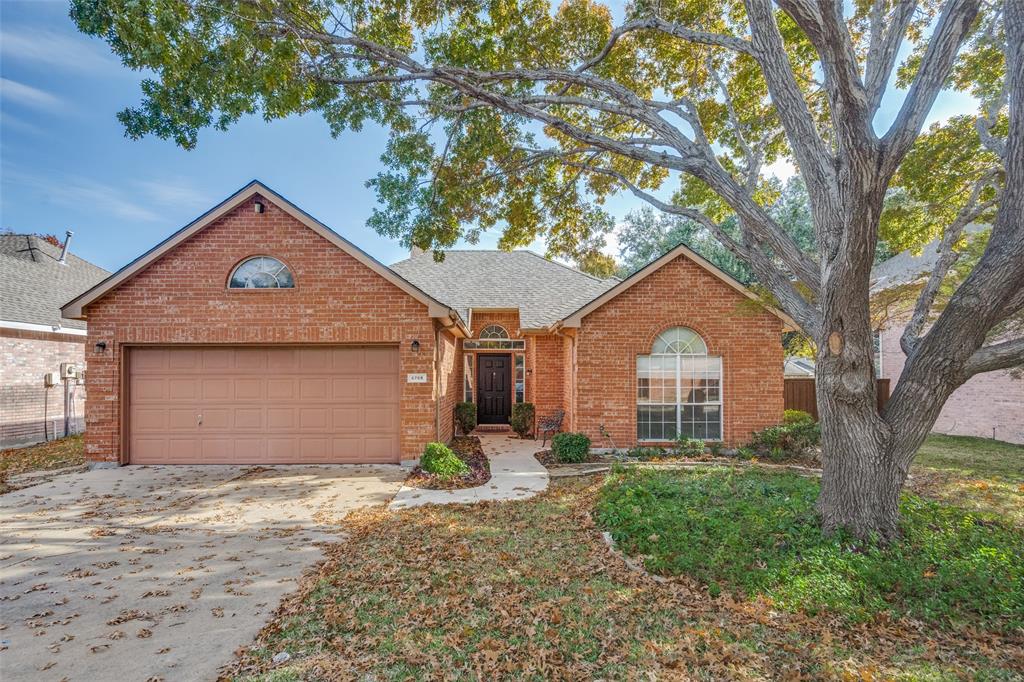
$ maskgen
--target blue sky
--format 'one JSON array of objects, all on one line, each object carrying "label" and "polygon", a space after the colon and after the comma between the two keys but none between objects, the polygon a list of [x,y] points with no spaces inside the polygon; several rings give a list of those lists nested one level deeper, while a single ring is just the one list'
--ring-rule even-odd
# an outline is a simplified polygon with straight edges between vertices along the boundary
[{"label": "blue sky", "polygon": [[[117,269],[252,179],[260,179],[386,264],[401,259],[406,252],[398,243],[380,236],[365,225],[376,199],[364,183],[378,172],[387,135],[373,126],[332,140],[325,123],[314,115],[267,123],[258,118],[246,119],[226,132],[203,131],[197,149],[185,152],[171,142],[152,138],[136,141],[125,138],[115,113],[139,101],[140,74],[124,69],[103,42],[78,33],[68,16],[67,2],[44,0],[0,0],[0,230],[63,234],[68,228],[75,232],[73,252],[109,270]],[[943,95],[932,113],[931,121],[974,109],[962,95]],[[630,195],[621,195],[607,206],[618,217],[641,204]],[[879,122],[891,119],[899,93],[887,97]],[[493,248],[498,235],[487,234],[478,247]],[[543,253],[542,242],[533,247]]]}]

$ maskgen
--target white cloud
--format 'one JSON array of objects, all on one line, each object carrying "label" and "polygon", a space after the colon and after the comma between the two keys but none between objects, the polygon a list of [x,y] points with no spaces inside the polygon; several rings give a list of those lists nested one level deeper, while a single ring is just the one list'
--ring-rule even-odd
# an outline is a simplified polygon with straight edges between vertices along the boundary
[{"label": "white cloud", "polygon": [[109,70],[113,67],[119,67],[118,62],[104,51],[102,44],[76,35],[70,35],[23,25],[21,26],[9,26],[0,31],[0,51],[5,59],[29,62],[77,71],[94,71]]},{"label": "white cloud", "polygon": [[0,129],[7,131],[15,130],[26,133],[37,135],[46,134],[46,131],[34,124],[12,115],[8,112],[4,111],[0,113]]},{"label": "white cloud", "polygon": [[81,177],[74,176],[70,177],[56,175],[43,177],[35,174],[21,172],[14,168],[4,167],[5,186],[20,186],[43,194],[50,202],[73,207],[77,210],[116,216],[130,220],[153,221],[160,220],[161,216],[141,203],[137,203],[121,189]]},{"label": "white cloud", "polygon": [[47,110],[55,110],[65,108],[62,100],[49,92],[12,80],[0,77],[0,100],[12,101],[28,107]]},{"label": "white cloud", "polygon": [[207,193],[197,189],[187,180],[177,180],[175,181],[137,181],[137,186],[152,200],[161,204],[192,206],[206,206],[212,203]]},{"label": "white cloud", "polygon": [[88,180],[78,179],[56,189],[56,195],[64,195],[60,200],[65,203],[74,203],[84,208],[101,213],[109,213],[126,219],[152,221],[160,219],[158,214],[126,197],[121,190]]},{"label": "white cloud", "polygon": [[797,173],[796,168],[793,163],[786,159],[780,159],[775,162],[763,168],[762,173],[768,176],[774,176],[784,182]]}]

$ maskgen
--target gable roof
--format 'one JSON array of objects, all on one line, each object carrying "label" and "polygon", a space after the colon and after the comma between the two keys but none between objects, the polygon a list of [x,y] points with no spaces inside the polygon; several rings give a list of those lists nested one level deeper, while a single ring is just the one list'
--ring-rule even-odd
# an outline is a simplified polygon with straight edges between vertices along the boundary
[{"label": "gable roof", "polygon": [[[892,288],[911,283],[931,273],[935,268],[940,257],[941,238],[937,238],[915,253],[912,249],[907,249],[876,265],[871,270],[870,281],[871,293],[875,294]],[[964,235],[969,238],[991,228],[986,224],[971,223],[964,227]]]},{"label": "gable roof", "polygon": [[565,316],[618,283],[617,279],[602,280],[527,250],[504,251],[498,250],[447,250],[443,262],[435,262],[432,252],[419,253],[392,265],[393,270],[437,298],[450,302],[466,320],[471,309],[519,309],[520,327],[524,329],[546,329]]},{"label": "gable roof", "polygon": [[64,265],[59,262],[62,249],[35,235],[7,233],[0,236],[0,323],[16,323],[20,325],[37,325],[56,330],[61,329],[84,330],[86,325],[79,320],[61,317],[61,305],[69,298],[94,285],[108,276],[109,272],[71,253],[67,254]]},{"label": "gable roof", "polygon": [[225,200],[167,238],[104,280],[65,304],[62,309],[64,315],[71,318],[85,319],[83,308],[131,278],[178,245],[193,236],[255,195],[259,195],[391,283],[428,307],[429,316],[439,318],[447,318],[463,333],[467,332],[464,321],[452,307],[427,293],[392,270],[292,203],[257,180],[253,180]]},{"label": "gable roof", "polygon": [[680,244],[657,259],[608,289],[562,319],[552,327],[579,327],[584,317],[680,256],[684,256],[744,296],[756,302],[783,321],[786,328],[795,330],[800,328],[795,321],[783,312],[773,307],[764,304],[757,295],[724,271],[690,249],[684,244]]}]

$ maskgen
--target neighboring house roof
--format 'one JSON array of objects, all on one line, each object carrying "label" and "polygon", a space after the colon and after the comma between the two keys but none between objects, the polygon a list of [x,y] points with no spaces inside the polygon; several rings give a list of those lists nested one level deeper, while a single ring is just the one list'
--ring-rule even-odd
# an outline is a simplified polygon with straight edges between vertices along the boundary
[{"label": "neighboring house roof", "polygon": [[[922,248],[920,252],[915,254],[912,250],[908,249],[876,265],[872,268],[870,281],[872,293],[876,293],[895,287],[911,283],[923,276],[932,272],[939,259],[938,250],[942,239],[936,239]],[[968,235],[974,235],[989,228],[989,225],[971,224],[965,227],[964,232]]]},{"label": "neighboring house roof", "polygon": [[67,254],[64,265],[59,262],[62,249],[35,235],[0,233],[0,324],[36,325],[42,327],[84,330],[86,325],[81,321],[61,316],[61,305],[72,297],[93,286],[108,276],[109,272],[71,253]]},{"label": "neighboring house roof", "polygon": [[432,295],[453,305],[466,320],[471,309],[519,309],[520,327],[524,329],[546,329],[619,282],[615,279],[600,279],[527,250],[504,251],[496,250],[447,250],[443,261],[435,262],[432,252],[422,252],[391,265],[392,269]]},{"label": "neighboring house roof", "polygon": [[797,357],[790,357],[785,359],[784,368],[784,376],[793,378],[806,377],[815,377],[815,362],[807,358]]},{"label": "neighboring house roof", "polygon": [[92,288],[64,304],[62,311],[66,316],[80,319],[84,317],[83,308],[129,279],[166,253],[254,196],[260,195],[313,231],[414,298],[427,306],[430,317],[447,318],[463,333],[468,333],[464,321],[450,305],[432,296],[380,262],[286,199],[257,180],[253,180],[228,198],[167,238],[162,242]]},{"label": "neighboring house roof", "polygon": [[680,244],[660,257],[623,280],[616,282],[604,292],[567,316],[560,321],[561,326],[570,327],[579,327],[584,317],[680,256],[686,257],[744,296],[761,304],[765,309],[781,319],[788,329],[796,330],[800,328],[794,320],[780,310],[764,304],[760,297],[727,273],[683,244]]}]

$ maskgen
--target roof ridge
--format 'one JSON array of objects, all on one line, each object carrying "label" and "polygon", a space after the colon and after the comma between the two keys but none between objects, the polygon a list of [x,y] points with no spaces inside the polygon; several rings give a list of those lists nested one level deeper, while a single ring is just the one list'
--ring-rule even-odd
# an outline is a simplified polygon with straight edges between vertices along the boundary
[{"label": "roof ridge", "polygon": [[546,257],[529,249],[523,249],[523,251],[543,260],[546,262],[554,264],[577,274],[582,275],[595,281],[603,284],[606,280],[595,276],[573,267]]}]

